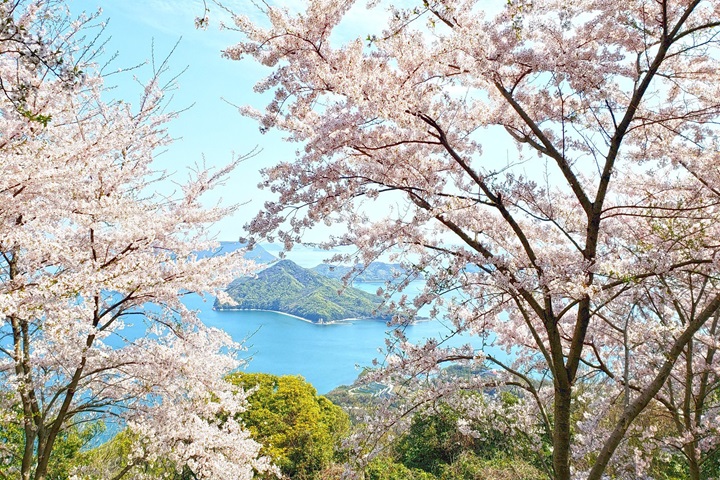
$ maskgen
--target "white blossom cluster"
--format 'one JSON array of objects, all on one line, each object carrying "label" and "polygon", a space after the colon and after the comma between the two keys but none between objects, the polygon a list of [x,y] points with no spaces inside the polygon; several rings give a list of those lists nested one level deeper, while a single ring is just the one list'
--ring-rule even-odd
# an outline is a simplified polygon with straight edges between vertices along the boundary
[{"label": "white blossom cluster", "polygon": [[[235,19],[242,38],[224,52],[231,59],[251,58],[272,70],[255,88],[273,94],[264,110],[245,108],[242,113],[302,144],[295,157],[266,169],[264,186],[277,196],[249,225],[255,234],[277,237],[291,248],[313,225],[332,224],[340,231],[326,245],[355,245],[364,264],[388,254],[426,278],[426,289],[413,302],[401,292],[407,284],[388,285],[381,293],[401,323],[427,312],[443,319],[456,333],[478,335],[486,345],[503,349],[513,360],[476,352],[450,355],[442,338],[411,346],[402,337],[391,341],[392,353],[383,364],[387,380],[408,398],[407,412],[450,392],[435,381],[439,364],[485,358],[497,374],[495,381],[524,390],[524,399],[552,442],[552,478],[643,478],[653,467],[646,459],[672,451],[694,479],[716,443],[717,388],[720,233],[718,156],[720,137],[719,3],[715,1],[625,2],[544,0],[505,2],[494,10],[478,0],[412,2],[408,5],[379,0],[367,5],[377,17],[366,38],[337,41],[356,1],[315,0],[300,14],[265,4],[263,26],[242,15]],[[378,427],[368,438],[381,439],[381,429],[403,422],[378,414]],[[581,401],[585,390],[598,396],[592,403]],[[654,432],[651,419],[665,426]]]},{"label": "white blossom cluster", "polygon": [[[270,467],[266,459],[258,458],[259,447],[234,417],[246,407],[246,393],[232,387],[222,378],[241,364],[236,355],[239,347],[224,333],[206,327],[180,300],[190,292],[217,292],[238,275],[249,273],[254,266],[242,258],[243,252],[200,258],[198,252],[217,248],[207,229],[235,207],[204,207],[201,196],[226,178],[237,162],[216,170],[197,169],[175,194],[158,191],[166,173],[154,169],[154,155],[170,141],[164,125],[175,116],[167,110],[159,79],[163,72],[155,72],[137,103],[106,101],[102,77],[95,66],[83,60],[92,47],[82,43],[88,18],[69,25],[63,8],[53,1],[3,2],[0,44],[0,172],[0,408],[3,425],[18,427],[28,448],[19,448],[21,471],[5,473],[25,478],[44,478],[54,442],[76,423],[112,418],[133,431],[138,441],[137,455],[127,461],[140,465],[158,458],[170,459],[178,468],[190,468],[198,478],[247,478]],[[69,78],[59,59],[71,69],[84,72]]]}]

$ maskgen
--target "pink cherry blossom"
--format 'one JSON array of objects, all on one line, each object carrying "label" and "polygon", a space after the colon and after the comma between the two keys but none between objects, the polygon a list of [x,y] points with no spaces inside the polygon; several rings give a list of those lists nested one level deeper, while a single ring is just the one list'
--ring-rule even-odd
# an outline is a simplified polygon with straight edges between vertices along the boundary
[{"label": "pink cherry blossom", "polygon": [[[396,386],[401,375],[410,387],[398,389],[411,411],[436,398],[449,396],[449,387],[484,389],[488,379],[476,378],[469,384],[439,385],[439,365],[454,361],[484,362],[497,371],[491,382],[524,388],[525,415],[531,413],[553,443],[551,478],[639,478],[645,474],[647,456],[629,439],[647,434],[637,429],[642,415],[661,406],[680,413],[680,404],[667,401],[668,390],[701,388],[703,363],[718,335],[713,323],[720,301],[716,281],[718,262],[718,118],[720,114],[720,71],[717,67],[720,6],[712,1],[512,1],[499,11],[484,11],[485,3],[473,1],[370,2],[379,22],[366,38],[340,43],[333,40],[353,2],[313,0],[298,14],[265,4],[263,26],[242,15],[234,20],[243,37],[224,52],[230,60],[250,57],[273,70],[255,89],[274,94],[264,111],[242,109],[265,129],[279,129],[300,146],[296,157],[267,168],[263,185],[277,195],[248,226],[255,234],[277,236],[288,247],[303,240],[303,234],[322,223],[339,227],[325,246],[356,244],[362,264],[388,254],[427,277],[426,291],[413,302],[392,295],[391,284],[383,295],[403,319],[429,304],[458,331],[476,334],[513,355],[512,363],[480,351],[456,351],[445,348],[441,338],[416,347],[398,338],[378,375]],[[706,422],[681,415],[677,435],[687,452],[702,448]],[[586,407],[595,415],[573,424],[572,411]],[[590,384],[599,398],[583,403],[578,392]],[[379,414],[374,438],[396,418]]]},{"label": "pink cherry blossom", "polygon": [[246,393],[228,384],[223,376],[242,364],[236,355],[240,346],[223,333],[206,327],[181,301],[190,292],[218,292],[235,277],[254,270],[241,251],[201,259],[197,253],[217,247],[207,228],[235,207],[205,208],[201,196],[226,178],[237,162],[213,171],[198,167],[176,193],[160,191],[160,182],[166,174],[153,168],[154,155],[170,141],[164,125],[175,116],[168,112],[156,75],[137,104],[105,101],[102,78],[94,65],[82,61],[86,20],[67,26],[68,15],[53,2],[2,2],[3,34],[0,43],[0,165],[2,172],[0,180],[0,306],[1,318],[0,363],[2,422],[19,425],[25,437],[20,470],[4,473],[22,479],[45,479],[52,449],[59,434],[79,421],[115,419],[135,432],[137,456],[128,460],[138,464],[161,457],[191,469],[198,478],[251,478],[254,471],[269,470],[269,461],[258,456],[260,446],[233,417],[246,408]]}]

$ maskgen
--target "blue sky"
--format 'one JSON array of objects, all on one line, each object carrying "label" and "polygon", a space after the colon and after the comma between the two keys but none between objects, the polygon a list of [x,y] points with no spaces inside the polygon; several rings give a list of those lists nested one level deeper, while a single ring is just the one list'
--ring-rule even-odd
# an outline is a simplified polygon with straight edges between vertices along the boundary
[{"label": "blue sky", "polygon": [[[208,30],[196,30],[194,23],[196,17],[204,14],[204,2],[200,0],[67,0],[73,14],[102,10],[100,20],[107,20],[105,56],[118,55],[107,72],[144,63],[138,70],[109,76],[106,83],[117,87],[109,93],[114,97],[131,103],[139,98],[142,86],[132,77],[136,76],[141,80],[149,78],[151,73],[150,62],[154,50],[156,62],[163,60],[179,40],[170,62],[169,78],[187,68],[178,81],[178,89],[173,90],[171,107],[176,110],[188,109],[169,126],[170,133],[176,139],[169,149],[157,158],[157,166],[175,174],[177,181],[185,178],[188,167],[205,160],[207,166],[221,166],[230,162],[234,155],[241,156],[257,149],[257,154],[244,162],[233,174],[225,186],[207,196],[208,203],[213,204],[222,198],[223,204],[243,204],[236,214],[217,225],[217,235],[219,240],[234,240],[246,235],[243,227],[273,194],[256,188],[261,179],[259,169],[293,157],[298,146],[284,142],[280,133],[274,131],[261,135],[255,122],[240,116],[236,107],[249,104],[262,109],[268,99],[254,92],[252,87],[271,71],[249,60],[233,61],[221,57],[222,50],[240,40],[237,32],[220,29],[218,24],[224,12],[208,0],[211,21]],[[382,26],[377,17],[377,10],[368,12],[364,7],[365,2],[358,2],[331,38],[338,44],[358,37],[364,38]],[[224,4],[235,11],[259,19],[256,8],[251,0],[226,0]],[[486,152],[501,161],[512,155],[508,146],[495,138],[486,143]],[[305,5],[306,0],[269,0],[297,11]],[[319,241],[327,234],[327,227],[320,226],[309,240]]]},{"label": "blue sky", "polygon": [[[104,37],[109,38],[104,55],[108,58],[117,52],[117,57],[106,71],[112,71],[144,63],[138,70],[108,76],[107,84],[115,87],[109,95],[133,103],[139,98],[142,89],[134,77],[141,80],[149,78],[153,50],[156,62],[164,59],[176,43],[180,41],[171,58],[168,79],[188,67],[178,80],[178,88],[172,92],[171,107],[176,110],[189,109],[169,125],[170,133],[176,140],[167,151],[157,157],[157,166],[175,173],[176,180],[185,179],[188,166],[205,161],[208,166],[228,164],[235,155],[240,156],[258,148],[260,153],[242,163],[224,187],[208,196],[207,203],[214,203],[222,197],[224,204],[243,203],[238,213],[217,226],[219,240],[234,240],[244,234],[242,227],[271,195],[256,188],[260,180],[259,168],[293,156],[297,146],[283,143],[278,132],[261,135],[256,124],[240,115],[234,105],[251,104],[262,108],[264,98],[252,91],[253,85],[269,71],[251,61],[233,61],[221,58],[221,50],[238,40],[237,32],[221,31],[214,21],[206,31],[195,30],[194,19],[204,11],[202,0],[68,0],[72,13],[103,11],[100,18],[108,21]],[[212,13],[216,21],[220,13],[216,8]]]}]

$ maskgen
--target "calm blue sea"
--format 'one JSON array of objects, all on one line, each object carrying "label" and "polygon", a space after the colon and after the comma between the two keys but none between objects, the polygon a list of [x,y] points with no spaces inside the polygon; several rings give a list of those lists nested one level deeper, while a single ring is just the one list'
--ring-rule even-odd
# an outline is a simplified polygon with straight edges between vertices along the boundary
[{"label": "calm blue sea", "polygon": [[[245,371],[270,373],[278,375],[293,374],[300,375],[313,384],[319,393],[323,394],[340,385],[351,384],[361,372],[362,367],[371,365],[373,358],[381,361],[384,357],[380,351],[384,346],[390,328],[383,321],[363,320],[327,325],[312,324],[294,317],[272,312],[260,311],[214,311],[210,300],[204,303],[199,296],[191,296],[185,302],[188,307],[199,311],[199,316],[206,325],[222,329],[229,333],[235,341],[242,341],[247,349],[245,353],[248,361]],[[440,335],[447,336],[450,331],[440,320],[432,320],[405,327],[405,334],[414,342]],[[480,339],[468,337],[456,337],[446,344],[458,346],[468,343],[480,347]],[[379,285],[356,283],[356,287],[372,292],[376,291]],[[420,288],[419,284],[410,286],[410,291]]]},{"label": "calm blue sea", "polygon": [[[293,374],[300,375],[313,384],[320,394],[325,394],[337,386],[351,384],[361,372],[363,367],[372,365],[373,359],[384,360],[383,351],[390,328],[382,321],[366,320],[326,325],[313,324],[279,313],[260,311],[212,311],[212,301],[205,302],[198,296],[192,295],[186,301],[187,306],[199,311],[199,315],[206,325],[222,329],[229,333],[235,341],[242,342],[247,349],[246,353],[247,363],[244,371],[269,373],[279,375]],[[418,342],[428,338],[447,335],[451,332],[440,319],[418,323],[405,328],[405,333],[410,340]],[[330,252],[299,245],[287,256],[302,267],[312,268],[331,256]],[[469,343],[479,349],[483,342],[476,337],[454,337],[444,345],[459,346]],[[374,294],[382,284],[356,282],[353,286]],[[405,292],[411,298],[422,289],[422,281],[410,283]],[[277,245],[262,245],[266,250],[277,256],[282,248]],[[503,353],[493,350],[495,354],[505,357]]]},{"label": "calm blue sea", "polygon": [[[216,311],[212,309],[213,299],[209,298],[206,303],[200,296],[192,294],[185,297],[184,301],[189,308],[198,311],[200,319],[207,325],[224,330],[230,334],[235,341],[243,344],[246,349],[244,355],[247,361],[244,371],[269,373],[279,375],[300,375],[313,384],[320,394],[325,394],[337,386],[351,384],[361,372],[363,367],[370,366],[374,358],[382,362],[386,339],[391,338],[388,333],[390,329],[385,322],[376,320],[363,320],[326,325],[313,324],[291,316],[265,311]],[[441,320],[431,320],[405,327],[405,333],[411,341],[420,342],[431,337],[446,336],[451,332]],[[329,252],[303,247],[290,258],[303,267],[309,268],[321,263],[323,259],[329,256]],[[123,330],[122,337],[110,338],[108,344],[122,344],[128,339],[145,330],[144,322],[139,321]],[[459,346],[469,343],[477,348],[482,348],[482,341],[476,337],[464,337],[456,336],[443,344],[450,346]],[[384,284],[355,282],[354,286],[374,294]],[[404,293],[411,297],[419,293],[423,285],[421,280],[410,284]],[[505,358],[503,353],[494,348],[493,353]],[[265,248],[276,255],[272,245]]]}]

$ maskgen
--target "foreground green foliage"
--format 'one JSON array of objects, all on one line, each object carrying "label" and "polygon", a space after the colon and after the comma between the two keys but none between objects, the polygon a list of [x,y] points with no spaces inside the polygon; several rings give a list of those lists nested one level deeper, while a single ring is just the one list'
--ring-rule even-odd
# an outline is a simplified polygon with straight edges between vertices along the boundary
[{"label": "foreground green foliage", "polygon": [[376,458],[366,468],[364,477],[368,480],[536,480],[548,478],[545,474],[532,465],[521,459],[505,457],[501,455],[486,460],[471,452],[467,451],[462,453],[450,464],[440,464],[435,474],[416,468],[411,468],[397,460],[387,457]]},{"label": "foreground green foliage", "polygon": [[287,478],[302,480],[318,478],[319,474],[341,458],[339,452],[340,441],[348,432],[350,424],[348,417],[341,408],[335,405],[326,398],[318,395],[314,387],[299,376],[279,376],[257,373],[234,373],[229,378],[232,383],[254,392],[249,398],[250,405],[247,411],[242,414],[242,419],[254,439],[263,445],[262,454],[269,456]]},{"label": "foreground green foliage", "polygon": [[435,480],[435,476],[422,470],[410,468],[403,464],[394,460],[389,457],[381,457],[373,460],[368,466],[365,471],[366,480]]},{"label": "foreground green foliage", "polygon": [[165,458],[149,457],[145,455],[145,450],[136,448],[138,437],[127,429],[120,432],[107,442],[93,449],[81,452],[75,458],[72,472],[77,478],[85,480],[113,480],[141,478],[146,479],[181,480],[193,480],[197,478],[189,469],[175,464]]},{"label": "foreground green foliage", "polygon": [[[53,447],[46,477],[49,480],[59,480],[69,478],[82,453],[104,429],[104,425],[100,422],[92,422],[92,423],[76,425],[63,430],[59,435]],[[20,425],[12,422],[0,423],[0,480],[19,478],[20,474],[24,443],[24,433]]]},{"label": "foreground green foliage", "polygon": [[[508,436],[499,429],[502,425],[474,425],[479,430],[477,436],[470,436],[459,431],[458,423],[462,416],[458,411],[443,403],[438,403],[432,410],[414,416],[409,430],[397,440],[393,446],[393,450],[397,463],[407,468],[405,475],[398,470],[386,478],[411,479],[431,478],[441,480],[462,480],[469,479],[498,480],[533,480],[547,478],[547,474],[540,469],[542,449],[528,445],[521,438]],[[511,401],[513,396],[508,394],[502,396]],[[419,471],[431,474],[427,477],[421,476]]]},{"label": "foreground green foliage", "polygon": [[[478,399],[477,394],[469,393],[459,403],[459,409],[441,401],[413,416],[408,429],[383,446],[385,451],[363,468],[364,480],[539,480],[553,478],[547,468],[550,456],[548,439],[540,437],[539,445],[528,440],[529,437],[508,428],[513,421],[504,409],[516,406],[520,398],[510,390],[490,394],[503,405],[490,420],[472,423],[473,435],[465,434],[458,426],[463,418],[462,405]],[[269,456],[279,468],[284,479],[311,480],[334,480],[341,477],[348,457],[339,445],[350,433],[350,416],[300,377],[263,374],[234,373],[229,378],[233,384],[252,392],[247,410],[241,414],[243,422],[255,440],[263,444],[262,454]],[[97,422],[69,428],[55,446],[49,467],[48,479],[66,479],[74,475],[78,478],[93,480],[132,478],[190,480],[196,478],[192,472],[163,458],[148,456],[130,430],[124,430],[105,443],[92,447],[105,427]],[[364,388],[357,384],[336,389],[329,396],[353,414],[355,424],[377,403],[382,386],[371,384]],[[18,478],[22,429],[10,422],[4,422],[0,427],[0,480]],[[652,458],[647,477],[657,480],[683,480],[689,477],[687,465],[679,453],[659,449]],[[669,427],[667,418],[650,412],[639,421],[645,429],[660,433]],[[718,460],[713,455],[703,466],[700,478],[706,480],[718,478]],[[267,480],[274,477],[266,474],[256,477]]]}]

